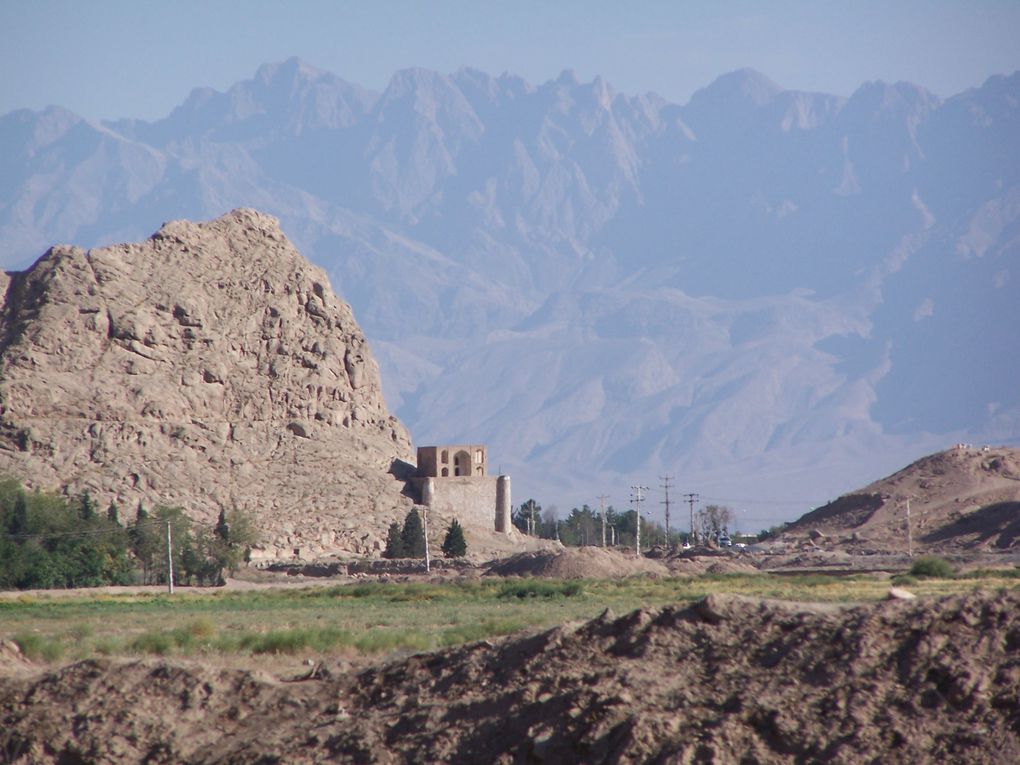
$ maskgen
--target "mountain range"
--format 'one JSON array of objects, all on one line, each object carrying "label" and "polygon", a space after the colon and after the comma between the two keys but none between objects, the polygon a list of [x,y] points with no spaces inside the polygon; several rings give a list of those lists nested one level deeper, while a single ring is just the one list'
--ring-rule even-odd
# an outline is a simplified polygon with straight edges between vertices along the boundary
[{"label": "mountain range", "polygon": [[515,497],[569,509],[607,493],[618,508],[627,505],[632,485],[649,485],[647,510],[661,514],[661,475],[672,476],[673,500],[686,491],[735,508],[747,526],[787,519],[953,441],[1016,443],[1020,436],[1020,300],[1020,71],[944,99],[910,83],[867,82],[848,98],[786,90],[751,69],[724,74],[681,106],[651,94],[618,94],[602,79],[583,83],[569,71],[543,84],[466,69],[447,75],[420,69],[401,70],[379,94],[294,59],[266,66],[225,92],[198,88],[163,120],[94,122],[57,107],[0,115],[0,266],[24,269],[57,241],[88,247],[141,239],[170,218],[208,219],[240,206],[274,214],[297,247],[327,272],[334,290],[350,303],[380,364],[385,398],[418,443],[488,443],[490,460],[514,476]]}]

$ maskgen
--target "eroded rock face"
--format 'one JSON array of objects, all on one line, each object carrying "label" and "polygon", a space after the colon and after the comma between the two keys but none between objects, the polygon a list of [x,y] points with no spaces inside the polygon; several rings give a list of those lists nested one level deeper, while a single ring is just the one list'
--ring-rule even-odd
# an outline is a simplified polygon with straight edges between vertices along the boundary
[{"label": "eroded rock face", "polygon": [[0,275],[0,470],[36,488],[91,493],[102,505],[114,499],[131,520],[138,502],[183,505],[196,520],[213,521],[221,508],[241,508],[254,514],[272,552],[304,555],[330,551],[371,552],[391,520],[402,518],[411,504],[389,471],[395,460],[412,460],[407,430],[386,410],[375,361],[348,305],[332,293],[325,273],[304,260],[282,233],[276,219],[251,210],[237,210],[208,223],[169,222],[147,241],[86,251],[72,246],[54,246],[27,272]]}]

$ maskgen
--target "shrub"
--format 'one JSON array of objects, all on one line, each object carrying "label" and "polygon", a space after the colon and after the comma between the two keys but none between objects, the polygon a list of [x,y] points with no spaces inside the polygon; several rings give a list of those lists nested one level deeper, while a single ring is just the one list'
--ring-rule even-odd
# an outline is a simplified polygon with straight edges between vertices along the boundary
[{"label": "shrub", "polygon": [[952,565],[944,559],[936,556],[924,556],[915,560],[909,572],[912,576],[924,578],[934,578],[949,579],[955,577],[955,571]]},{"label": "shrub", "polygon": [[535,580],[527,580],[517,583],[506,583],[500,590],[498,597],[505,599],[548,598],[571,597],[577,596],[583,593],[582,585],[577,582],[566,582]]},{"label": "shrub", "polygon": [[149,632],[138,636],[130,644],[130,648],[136,652],[153,654],[162,656],[168,654],[172,651],[175,641],[171,635],[158,632]]},{"label": "shrub", "polygon": [[57,639],[46,638],[33,634],[20,634],[14,636],[13,640],[26,658],[33,660],[43,660],[47,662],[55,662],[63,656],[63,646]]}]

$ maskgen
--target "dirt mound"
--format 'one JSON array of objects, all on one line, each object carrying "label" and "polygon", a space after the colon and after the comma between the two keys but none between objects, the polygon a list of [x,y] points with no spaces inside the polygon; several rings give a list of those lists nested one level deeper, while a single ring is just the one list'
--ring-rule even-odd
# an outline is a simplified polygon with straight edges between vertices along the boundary
[{"label": "dirt mound", "polygon": [[882,762],[1017,763],[1020,759],[1020,593],[959,596],[936,601],[893,601],[847,609],[767,602],[734,596],[712,596],[691,606],[636,611],[619,619],[607,614],[583,625],[419,655],[355,673],[316,668],[307,679],[287,683],[251,673],[163,661],[87,661],[32,678],[16,677],[0,681],[0,750],[8,762],[380,762],[725,762],[792,763],[834,761],[848,764]]},{"label": "dirt mound", "polygon": [[692,548],[657,548],[658,555],[672,575],[689,576],[697,576],[705,574],[756,573],[759,569],[753,557],[734,548],[719,548],[704,546],[697,546]]},{"label": "dirt mound", "polygon": [[1020,448],[959,446],[922,458],[901,471],[810,512],[791,525],[781,536],[782,541],[806,541],[810,535],[818,546],[849,545],[872,551],[908,551],[907,507],[910,511],[910,540],[914,550],[949,552],[967,550],[1020,548]]},{"label": "dirt mound", "polygon": [[559,550],[521,553],[491,564],[485,573],[502,576],[528,576],[566,579],[581,578],[615,578],[638,575],[668,575],[668,569],[661,563],[618,551],[592,547],[580,547]]},{"label": "dirt mound", "polygon": [[9,674],[21,670],[32,667],[32,665],[25,657],[17,643],[10,640],[0,639],[0,675]]}]

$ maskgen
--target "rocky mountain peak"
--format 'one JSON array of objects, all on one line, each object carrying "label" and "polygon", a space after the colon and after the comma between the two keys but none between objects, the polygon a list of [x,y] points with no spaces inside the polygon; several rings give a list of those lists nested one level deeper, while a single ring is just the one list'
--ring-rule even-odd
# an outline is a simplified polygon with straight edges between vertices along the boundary
[{"label": "rocky mountain peak", "polygon": [[269,535],[269,547],[281,550],[368,552],[410,504],[389,472],[396,461],[411,457],[408,433],[385,408],[377,366],[348,305],[334,295],[324,272],[302,259],[271,216],[242,208],[207,223],[170,221],[145,242],[89,250],[64,245],[52,248],[27,272],[4,275],[0,324],[0,472],[16,476],[30,486],[75,494],[86,490],[103,505],[114,499],[123,508],[162,503],[184,506],[193,517],[209,522],[223,507],[248,510]]}]

